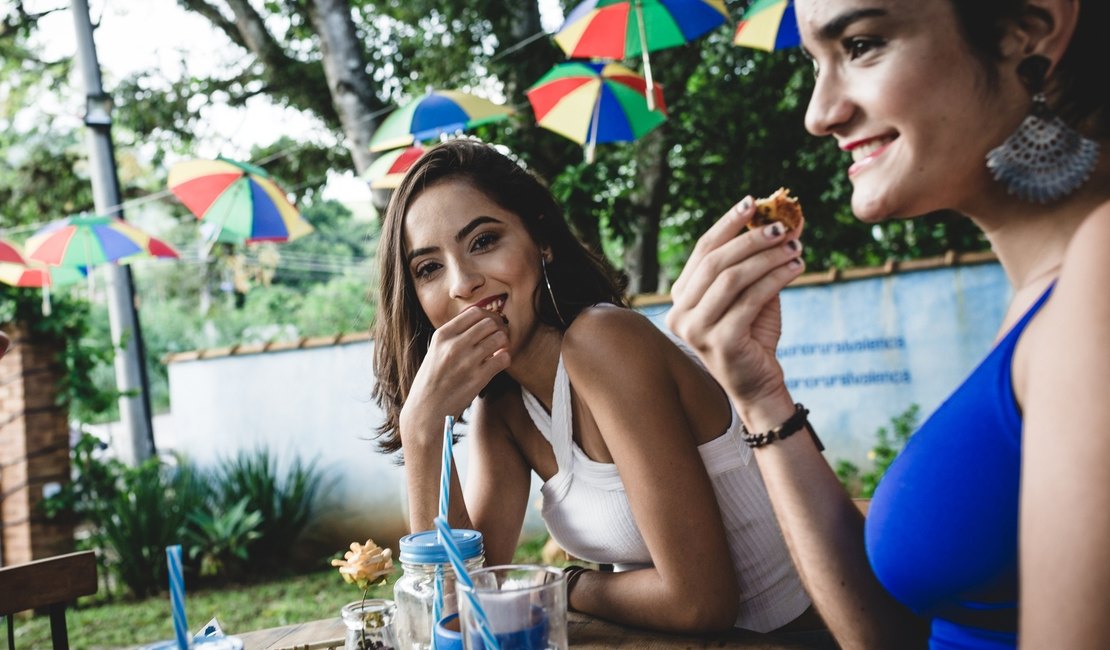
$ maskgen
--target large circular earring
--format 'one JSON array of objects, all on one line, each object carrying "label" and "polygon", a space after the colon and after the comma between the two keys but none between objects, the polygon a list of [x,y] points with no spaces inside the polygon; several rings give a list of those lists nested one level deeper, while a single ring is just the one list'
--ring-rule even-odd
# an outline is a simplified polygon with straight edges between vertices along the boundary
[{"label": "large circular earring", "polygon": [[1012,135],[1002,144],[987,154],[986,164],[994,179],[1006,186],[1008,193],[1026,201],[1044,204],[1062,199],[1076,190],[1088,179],[1099,158],[1099,144],[1093,140],[1084,137],[1051,111],[1044,91],[1046,75],[1051,63],[1047,57],[1033,54],[1019,64],[1018,73],[1033,95],[1031,112]]},{"label": "large circular earring", "polygon": [[541,266],[544,279],[548,294],[557,316],[564,329],[568,326],[565,320],[562,316],[557,304],[548,275],[546,267],[546,259],[541,254]]}]

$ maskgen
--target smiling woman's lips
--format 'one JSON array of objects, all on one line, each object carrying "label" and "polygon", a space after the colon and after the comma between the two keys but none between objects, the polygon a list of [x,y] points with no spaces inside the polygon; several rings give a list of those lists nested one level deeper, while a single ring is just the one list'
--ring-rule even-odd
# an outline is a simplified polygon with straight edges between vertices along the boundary
[{"label": "smiling woman's lips", "polygon": [[489,299],[485,300],[477,304],[478,307],[500,315],[504,308],[506,301],[506,296],[502,295]]}]

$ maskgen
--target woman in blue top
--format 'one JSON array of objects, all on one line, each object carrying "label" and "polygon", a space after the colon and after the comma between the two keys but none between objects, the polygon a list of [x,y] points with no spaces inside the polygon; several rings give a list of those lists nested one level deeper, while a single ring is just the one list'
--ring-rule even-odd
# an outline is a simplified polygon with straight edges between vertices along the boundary
[{"label": "woman in blue top", "polygon": [[872,224],[951,208],[966,214],[984,231],[1013,285],[1013,298],[992,352],[923,426],[883,478],[865,524],[808,434],[804,410],[793,403],[774,353],[780,332],[778,292],[802,271],[799,235],[774,225],[739,234],[754,214],[749,196],[704,234],[673,290],[669,326],[692,345],[729,393],[745,425],[794,560],[820,612],[844,648],[912,647],[927,641],[935,648],[1042,648],[1106,647],[1110,634],[1110,432],[1110,290],[1110,177],[1108,92],[1110,5],[1104,0],[796,0],[799,27],[818,76],[805,121],[812,134],[833,136],[851,156],[852,208],[861,221]]}]

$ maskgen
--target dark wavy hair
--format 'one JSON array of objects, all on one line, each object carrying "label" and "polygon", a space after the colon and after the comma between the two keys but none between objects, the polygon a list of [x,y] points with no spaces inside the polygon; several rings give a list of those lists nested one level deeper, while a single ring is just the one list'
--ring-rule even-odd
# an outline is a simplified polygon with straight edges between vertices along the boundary
[{"label": "dark wavy hair", "polygon": [[[378,427],[378,448],[386,454],[400,451],[399,416],[416,374],[426,354],[433,329],[419,303],[406,258],[404,235],[405,218],[416,197],[439,182],[456,181],[468,183],[506,210],[518,216],[537,245],[550,247],[554,260],[546,265],[556,306],[543,284],[536,287],[533,300],[539,321],[563,332],[584,308],[599,303],[626,305],[623,293],[625,282],[603,257],[584,246],[565,221],[561,206],[542,182],[492,145],[469,139],[455,139],[432,148],[413,164],[392,196],[385,215],[378,251],[380,278],[379,301],[372,333],[374,341],[375,399],[386,415],[384,423]],[[502,372],[482,393],[496,394],[516,384]]]},{"label": "dark wavy hair", "polygon": [[[1107,107],[1110,102],[1110,85],[1107,81],[1105,67],[1110,58],[1110,40],[1104,32],[1110,24],[1110,0],[1085,0],[1080,3],[1080,12],[1075,32],[1065,54],[1059,62],[1050,81],[1054,108],[1065,121],[1090,136],[1098,138],[1110,137],[1110,118],[1107,114]],[[954,8],[965,38],[981,61],[990,63],[999,60],[1001,39],[1007,24],[1019,19],[1028,4],[1026,0],[950,0]]]}]

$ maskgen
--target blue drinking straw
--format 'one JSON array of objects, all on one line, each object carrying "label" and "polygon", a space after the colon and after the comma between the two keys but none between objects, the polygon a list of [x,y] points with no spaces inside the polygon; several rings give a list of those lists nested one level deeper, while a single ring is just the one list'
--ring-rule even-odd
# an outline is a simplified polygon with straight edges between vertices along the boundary
[{"label": "blue drinking straw", "polygon": [[[479,601],[474,589],[474,584],[466,569],[462,555],[452,535],[452,530],[446,520],[438,516],[435,520],[435,525],[449,560],[456,575],[456,580],[467,588],[465,593],[478,624],[478,628],[487,650],[500,650],[500,645],[492,631],[486,614]],[[465,630],[463,632],[465,638]]]},{"label": "blue drinking straw", "polygon": [[167,561],[168,565],[169,583],[172,616],[176,642],[179,650],[188,650],[190,646],[184,604],[185,598],[180,545],[173,545],[166,548]]},{"label": "blue drinking straw", "polygon": [[[442,449],[441,476],[439,500],[439,516],[446,521],[448,519],[451,476],[453,432],[454,420],[453,416],[446,416],[445,421]],[[435,575],[433,609],[433,622],[432,647],[437,648],[437,639],[434,633],[434,627],[443,616],[445,587],[442,567],[437,565]],[[441,535],[440,544],[444,543]]]}]

